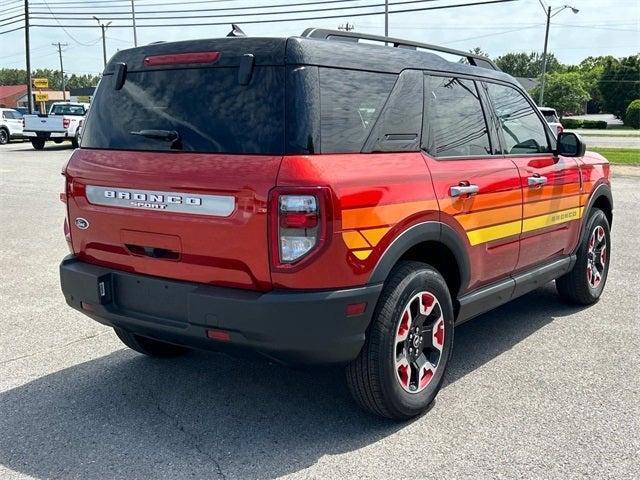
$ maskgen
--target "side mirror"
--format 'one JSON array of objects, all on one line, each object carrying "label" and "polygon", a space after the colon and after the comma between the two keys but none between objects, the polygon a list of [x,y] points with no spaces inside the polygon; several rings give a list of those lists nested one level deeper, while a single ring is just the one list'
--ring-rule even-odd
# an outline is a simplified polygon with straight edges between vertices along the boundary
[{"label": "side mirror", "polygon": [[586,149],[586,145],[577,133],[569,132],[563,132],[558,135],[557,142],[556,154],[561,156],[570,157],[581,157],[585,155]]}]

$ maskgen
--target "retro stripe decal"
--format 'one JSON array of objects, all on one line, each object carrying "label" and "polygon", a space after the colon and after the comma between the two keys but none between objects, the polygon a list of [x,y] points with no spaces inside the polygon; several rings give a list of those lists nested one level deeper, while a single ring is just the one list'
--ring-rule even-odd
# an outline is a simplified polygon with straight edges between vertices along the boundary
[{"label": "retro stripe decal", "polygon": [[[483,209],[467,213],[462,213],[454,216],[466,232],[469,241],[472,246],[519,235],[528,232],[579,219],[583,216],[583,208],[588,195],[581,194],[571,185],[565,191],[566,197],[551,197],[552,189],[540,189],[535,197],[527,195],[524,205],[520,203],[491,208],[489,202],[481,201]],[[366,260],[393,225],[417,213],[438,210],[437,200],[427,200],[384,205],[372,207],[345,209],[342,213],[343,240],[353,255],[360,260]],[[491,194],[495,199],[515,201],[516,197],[509,191],[509,195]],[[474,197],[474,206],[476,201],[484,196]],[[454,210],[450,204],[449,211]]]}]

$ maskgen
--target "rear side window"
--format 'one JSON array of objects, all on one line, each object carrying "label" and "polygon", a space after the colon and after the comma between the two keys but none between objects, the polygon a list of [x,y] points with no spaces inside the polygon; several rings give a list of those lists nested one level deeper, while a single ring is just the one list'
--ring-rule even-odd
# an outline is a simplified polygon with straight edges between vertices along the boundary
[{"label": "rear side window", "polygon": [[326,68],[319,68],[319,79],[321,95],[320,121],[321,129],[321,149],[323,153],[335,153],[360,152],[388,96],[392,89],[396,79],[396,74],[389,74]]},{"label": "rear side window", "polygon": [[521,92],[511,87],[491,83],[487,83],[488,93],[499,120],[503,133],[505,154],[526,154],[547,153],[551,151],[544,125],[534,109]]},{"label": "rear side window", "polygon": [[80,105],[74,105],[63,104],[59,105],[54,105],[51,110],[49,114],[56,115],[78,115],[80,116],[85,115],[86,112],[84,106]]},{"label": "rear side window", "polygon": [[425,148],[428,153],[435,157],[472,156],[483,156],[491,154],[491,146],[486,121],[482,108],[478,91],[473,81],[452,77],[426,76],[425,107],[426,120],[425,125],[426,131],[423,135],[426,143]]},{"label": "rear side window", "polygon": [[[95,96],[83,135],[82,146],[90,148],[133,150],[169,150],[240,154],[282,154],[284,149],[284,67],[255,66],[249,85],[241,85],[238,79],[238,67],[230,67],[138,71],[128,72],[121,90],[115,90],[111,77],[105,76]],[[131,132],[139,132],[157,130],[177,133],[178,141],[165,138],[152,138]]]},{"label": "rear side window", "polygon": [[23,117],[18,113],[20,112],[8,111],[3,111],[2,114],[3,118],[8,119],[20,119]]}]

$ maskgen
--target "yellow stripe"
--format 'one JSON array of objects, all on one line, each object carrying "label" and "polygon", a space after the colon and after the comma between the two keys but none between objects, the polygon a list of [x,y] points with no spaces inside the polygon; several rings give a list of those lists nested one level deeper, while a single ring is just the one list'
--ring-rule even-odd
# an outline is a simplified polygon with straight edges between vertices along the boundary
[{"label": "yellow stripe", "polygon": [[578,208],[573,208],[535,217],[529,218],[523,220],[523,232],[527,232],[543,228],[550,226],[568,222],[574,220],[580,219],[582,216],[582,207],[576,207]]},{"label": "yellow stripe", "polygon": [[520,234],[521,232],[521,220],[516,221],[490,227],[483,228],[466,232],[470,243],[473,246],[483,243],[489,242],[494,240]]},{"label": "yellow stripe", "polygon": [[372,251],[373,250],[357,250],[352,252],[358,259],[362,260],[366,260],[370,255]]},{"label": "yellow stripe", "polygon": [[496,240],[547,227],[579,219],[583,216],[583,207],[578,207],[550,213],[525,219],[521,221],[510,222],[499,225],[468,231],[467,234],[469,241],[472,246]]}]

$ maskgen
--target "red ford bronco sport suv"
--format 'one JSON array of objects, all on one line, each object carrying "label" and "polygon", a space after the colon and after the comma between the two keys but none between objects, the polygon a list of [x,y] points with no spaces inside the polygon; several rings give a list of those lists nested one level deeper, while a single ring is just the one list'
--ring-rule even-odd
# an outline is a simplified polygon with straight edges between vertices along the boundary
[{"label": "red ford bronco sport suv", "polygon": [[[62,289],[69,305],[111,328],[128,347],[148,355],[170,357],[194,348],[213,349],[244,347],[287,362],[346,365],[347,383],[357,402],[374,414],[403,420],[425,411],[440,389],[453,346],[454,326],[555,279],[560,297],[582,305],[596,303],[605,285],[609,264],[612,205],[608,162],[599,154],[587,153],[578,135],[563,132],[556,139],[533,102],[512,77],[501,72],[486,58],[435,46],[349,32],[310,29],[298,38],[229,38],[156,44],[118,52],[106,68],[84,128],[82,141],[65,168],[66,237],[72,252],[60,266]],[[448,61],[432,51],[460,55],[465,63]]]}]

